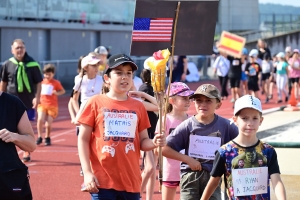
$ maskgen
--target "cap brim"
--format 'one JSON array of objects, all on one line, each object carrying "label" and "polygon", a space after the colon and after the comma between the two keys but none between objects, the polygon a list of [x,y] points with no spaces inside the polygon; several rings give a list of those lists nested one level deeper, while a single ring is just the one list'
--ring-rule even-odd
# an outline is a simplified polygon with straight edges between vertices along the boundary
[{"label": "cap brim", "polygon": [[184,96],[185,97],[190,96],[194,94],[194,91],[190,90],[189,90],[182,92],[178,94],[175,95],[180,96]]},{"label": "cap brim", "polygon": [[216,97],[206,93],[195,93],[189,97],[191,99],[196,97],[200,95],[203,95],[209,98],[214,99],[219,99],[220,101],[220,99]]},{"label": "cap brim", "polygon": [[260,110],[254,107],[248,106],[244,106],[246,107],[242,107],[236,110],[234,110],[234,115],[235,115],[240,111],[243,109],[248,108],[250,108],[256,110],[261,113],[262,113],[262,110]]},{"label": "cap brim", "polygon": [[98,59],[93,59],[92,61],[88,62],[88,64],[93,65],[94,65],[100,62],[102,60]]},{"label": "cap brim", "polygon": [[133,71],[136,71],[138,68],[136,64],[134,62],[130,61],[120,61],[122,62],[118,62],[112,66],[109,66],[109,67],[106,71],[109,69],[113,69],[117,67],[122,64],[127,63],[131,65]]}]

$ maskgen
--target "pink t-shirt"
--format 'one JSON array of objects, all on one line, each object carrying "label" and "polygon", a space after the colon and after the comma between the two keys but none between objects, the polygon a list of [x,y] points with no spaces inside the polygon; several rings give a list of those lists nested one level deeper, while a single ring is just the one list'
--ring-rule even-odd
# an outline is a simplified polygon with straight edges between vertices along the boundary
[{"label": "pink t-shirt", "polygon": [[[300,77],[300,59],[299,59],[295,60],[295,61],[293,65],[294,68],[291,67],[293,66],[289,66],[289,73],[290,71],[289,76],[291,78],[296,78]],[[289,63],[291,63],[293,58],[290,58],[289,61]],[[296,68],[298,69],[293,69]]]},{"label": "pink t-shirt", "polygon": [[[163,158],[163,181],[180,181],[180,161],[164,157]],[[166,138],[182,121],[176,119],[172,116],[168,114],[166,116]],[[156,128],[156,133],[158,132],[159,128],[159,123]]]}]

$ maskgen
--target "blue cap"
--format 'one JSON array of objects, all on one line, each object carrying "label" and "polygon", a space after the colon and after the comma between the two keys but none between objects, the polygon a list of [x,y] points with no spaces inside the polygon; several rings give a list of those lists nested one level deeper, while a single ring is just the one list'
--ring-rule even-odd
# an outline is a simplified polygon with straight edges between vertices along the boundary
[{"label": "blue cap", "polygon": [[248,51],[247,48],[243,48],[242,51],[243,56],[244,55],[248,55]]}]

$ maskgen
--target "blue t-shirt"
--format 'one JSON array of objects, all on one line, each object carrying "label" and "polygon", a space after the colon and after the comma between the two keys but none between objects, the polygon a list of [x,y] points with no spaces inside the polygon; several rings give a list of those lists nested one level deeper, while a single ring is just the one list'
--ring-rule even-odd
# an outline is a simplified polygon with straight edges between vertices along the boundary
[{"label": "blue t-shirt", "polygon": [[288,63],[283,61],[282,61],[278,62],[278,63],[276,67],[277,68],[277,72],[276,73],[280,75],[282,75],[287,74],[287,70],[286,72],[288,65]]},{"label": "blue t-shirt", "polygon": [[[226,143],[235,138],[238,134],[238,129],[235,124],[226,119],[215,114],[214,120],[209,124],[205,125],[201,123],[193,116],[181,123],[167,138],[167,145],[176,151],[179,152],[185,148],[185,155],[189,155],[190,140],[190,136],[193,135],[200,136],[219,137],[221,138],[221,145]],[[213,164],[213,159],[206,159],[194,158],[201,163],[203,169],[211,172]],[[181,165],[181,172],[191,171],[191,168],[187,164],[182,162]],[[213,153],[216,151],[214,149]],[[199,138],[201,141],[201,137]]]}]

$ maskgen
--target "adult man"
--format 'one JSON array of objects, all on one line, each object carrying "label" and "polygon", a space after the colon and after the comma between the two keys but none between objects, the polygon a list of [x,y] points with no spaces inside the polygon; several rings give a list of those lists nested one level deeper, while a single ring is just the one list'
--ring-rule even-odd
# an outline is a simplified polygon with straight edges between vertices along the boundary
[{"label": "adult man", "polygon": [[[0,76],[1,81],[1,85],[0,90],[14,95],[19,97],[24,104],[27,108],[28,118],[32,121],[35,117],[35,109],[39,103],[40,99],[41,87],[41,82],[43,79],[38,63],[33,60],[27,53],[25,47],[25,42],[21,39],[15,39],[12,43],[11,50],[13,57],[3,63]],[[23,161],[25,162],[30,161],[30,156],[29,152],[25,152],[23,156]]]}]

